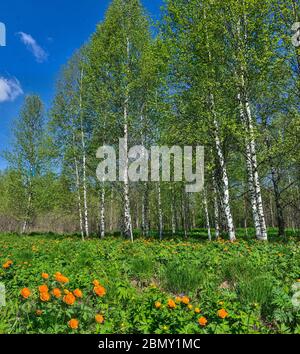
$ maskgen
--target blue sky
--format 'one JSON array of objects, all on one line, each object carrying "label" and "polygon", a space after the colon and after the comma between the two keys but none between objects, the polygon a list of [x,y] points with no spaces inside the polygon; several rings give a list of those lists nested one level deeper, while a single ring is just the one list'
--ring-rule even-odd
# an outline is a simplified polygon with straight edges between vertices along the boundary
[{"label": "blue sky", "polygon": [[[46,109],[50,105],[54,92],[56,78],[62,65],[66,63],[74,51],[82,45],[94,31],[97,23],[101,21],[111,0],[48,0],[44,1],[38,0],[1,0],[0,7],[0,21],[6,25],[6,47],[0,47],[0,151],[8,149],[12,138],[11,134],[12,122],[17,116],[25,95],[32,93],[39,94],[46,105]],[[142,0],[143,4],[153,19],[159,18],[160,8],[163,4],[163,0]],[[0,169],[5,169],[6,163],[0,156]]]}]

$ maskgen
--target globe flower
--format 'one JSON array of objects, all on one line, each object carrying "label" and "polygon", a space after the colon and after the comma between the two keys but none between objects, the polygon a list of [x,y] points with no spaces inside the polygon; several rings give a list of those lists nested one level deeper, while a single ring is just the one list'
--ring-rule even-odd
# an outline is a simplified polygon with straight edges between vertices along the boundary
[{"label": "globe flower", "polygon": [[9,267],[13,264],[12,260],[9,260],[3,264],[3,268],[6,269],[11,268]]},{"label": "globe flower", "polygon": [[55,296],[53,297],[60,298],[61,296],[61,292],[59,288],[54,288],[52,292],[52,294]]},{"label": "globe flower", "polygon": [[63,276],[61,276],[60,281],[62,283],[68,283],[69,281],[69,279],[67,277]]},{"label": "globe flower", "polygon": [[73,293],[77,298],[82,298],[83,295],[81,290],[77,288],[77,289],[74,290]]},{"label": "globe flower", "polygon": [[45,273],[42,273],[42,278],[44,279],[48,279],[49,278],[49,274]]},{"label": "globe flower", "polygon": [[38,287],[40,293],[45,293],[49,291],[48,286],[46,285],[42,285]]},{"label": "globe flower", "polygon": [[102,297],[106,294],[106,290],[103,286],[99,285],[98,285],[94,287],[94,291],[97,296]]},{"label": "globe flower", "polygon": [[79,321],[76,319],[71,319],[68,323],[69,327],[72,329],[78,329],[79,325]]},{"label": "globe flower", "polygon": [[31,295],[31,291],[27,288],[23,288],[20,292],[21,296],[26,299]]},{"label": "globe flower", "polygon": [[182,300],[181,297],[180,298],[179,296],[175,298],[175,302],[177,303],[181,303]]},{"label": "globe flower", "polygon": [[95,321],[100,324],[104,323],[104,316],[100,314],[97,314],[95,317]]},{"label": "globe flower", "polygon": [[191,304],[189,304],[188,307],[189,310],[192,310],[193,309],[193,305]]},{"label": "globe flower", "polygon": [[198,314],[199,313],[201,312],[201,309],[197,307],[194,309],[194,312]]},{"label": "globe flower", "polygon": [[70,280],[59,272],[58,272],[56,273],[55,274],[55,280],[61,283],[68,283],[69,281]]},{"label": "globe flower", "polygon": [[51,297],[49,293],[47,292],[43,292],[41,293],[40,294],[40,300],[44,302],[48,302],[49,301]]},{"label": "globe flower", "polygon": [[169,299],[167,304],[170,309],[172,309],[176,308],[176,303],[173,301],[175,300]]},{"label": "globe flower", "polygon": [[99,286],[100,284],[98,280],[94,280],[93,283],[94,286]]},{"label": "globe flower", "polygon": [[202,318],[201,316],[198,320],[199,325],[203,327],[206,326],[207,322],[208,322],[206,318],[202,316]]},{"label": "globe flower", "polygon": [[36,310],[36,314],[37,316],[41,316],[43,312],[42,310]]},{"label": "globe flower", "polygon": [[187,296],[183,296],[181,300],[183,304],[184,304],[188,305],[190,301],[190,300]]},{"label": "globe flower", "polygon": [[218,318],[219,317],[222,319],[224,319],[229,315],[228,312],[224,309],[223,308],[217,311]]},{"label": "globe flower", "polygon": [[54,276],[55,276],[55,280],[57,280],[63,275],[59,272],[56,272]]},{"label": "globe flower", "polygon": [[76,300],[75,296],[71,293],[68,294],[63,297],[63,301],[67,304],[69,305],[73,305],[74,304]]},{"label": "globe flower", "polygon": [[155,303],[155,308],[159,309],[160,307],[161,309],[161,304],[162,306],[161,302],[157,301]]}]

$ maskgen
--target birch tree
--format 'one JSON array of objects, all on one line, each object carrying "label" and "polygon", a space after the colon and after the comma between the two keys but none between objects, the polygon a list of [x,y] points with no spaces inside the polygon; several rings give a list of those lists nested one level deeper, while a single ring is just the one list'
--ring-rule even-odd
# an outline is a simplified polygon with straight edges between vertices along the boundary
[{"label": "birch tree", "polygon": [[33,226],[36,215],[36,185],[46,166],[47,157],[45,154],[45,127],[44,108],[41,99],[37,96],[27,96],[14,127],[13,132],[14,139],[12,152],[8,152],[5,156],[8,161],[9,165],[17,171],[19,171],[19,175],[21,179],[24,198],[24,203],[21,232],[26,233]]}]

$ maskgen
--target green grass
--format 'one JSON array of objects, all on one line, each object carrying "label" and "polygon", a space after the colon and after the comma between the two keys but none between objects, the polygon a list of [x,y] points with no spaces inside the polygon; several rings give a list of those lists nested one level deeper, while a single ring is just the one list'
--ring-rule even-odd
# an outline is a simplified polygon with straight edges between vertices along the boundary
[{"label": "green grass", "polygon": [[[72,333],[67,322],[72,318],[78,318],[80,325],[76,332],[83,333],[300,333],[299,308],[293,307],[291,300],[293,293],[292,286],[300,277],[300,251],[298,237],[289,235],[288,240],[276,240],[275,232],[271,242],[261,242],[251,239],[240,237],[237,243],[231,243],[223,240],[208,242],[205,236],[205,230],[195,230],[193,236],[187,240],[179,236],[167,239],[161,242],[154,237],[145,241],[140,236],[133,244],[118,237],[108,237],[102,241],[95,238],[82,242],[77,235],[60,236],[52,234],[23,236],[12,234],[0,236],[0,261],[2,265],[11,258],[13,265],[8,269],[0,268],[0,282],[5,283],[7,306],[1,309],[0,320],[0,333]],[[50,292],[55,287],[72,291],[78,287],[83,291],[83,297],[70,306],[52,296],[50,302],[42,302],[39,298],[38,286],[47,283]],[[184,295],[190,297],[190,308],[178,302],[175,309],[168,308],[168,300]],[[104,297],[95,296],[92,282],[95,278],[107,289]],[[63,288],[54,279],[55,272],[61,272],[71,280]],[[20,290],[26,286],[33,292],[28,300],[21,299]],[[229,315],[224,319],[218,318],[217,311],[222,308],[226,309]],[[105,316],[104,324],[96,324],[95,317],[99,312]],[[203,315],[208,321],[205,327],[198,326],[198,320]],[[42,271],[48,273],[50,277],[47,281],[41,278]],[[154,307],[157,300],[163,305],[159,308]],[[36,316],[36,310],[42,310],[42,315]],[[196,307],[201,309],[201,314],[194,311]]]}]

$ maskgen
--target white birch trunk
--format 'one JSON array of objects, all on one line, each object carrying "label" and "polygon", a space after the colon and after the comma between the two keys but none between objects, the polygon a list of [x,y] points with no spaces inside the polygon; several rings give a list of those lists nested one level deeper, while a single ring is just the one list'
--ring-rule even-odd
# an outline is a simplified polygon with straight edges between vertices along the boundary
[{"label": "white birch trunk", "polygon": [[212,238],[211,235],[211,230],[209,216],[207,200],[206,191],[204,191],[203,198],[204,212],[205,210],[206,223],[208,235],[208,239],[210,242]]},{"label": "white birch trunk", "polygon": [[176,233],[176,213],[175,198],[175,194],[174,185],[172,185],[171,187],[170,185],[171,197],[172,201],[171,202],[171,221],[172,235],[174,236]]},{"label": "white birch trunk", "polygon": [[130,238],[133,243],[133,238],[132,225],[130,207],[129,187],[128,172],[128,163],[129,165],[128,156],[128,98],[126,98],[124,109],[124,142],[125,156],[124,177],[124,225],[125,229],[124,231],[126,236]]},{"label": "white birch trunk", "polygon": [[[128,85],[126,89],[124,108],[124,146],[125,154],[124,179],[124,230],[126,237],[129,237],[133,243],[133,234],[130,207],[129,187],[128,168],[129,163],[128,156],[128,108],[129,102]],[[130,43],[127,37],[127,58],[129,63],[130,51]]]},{"label": "white birch trunk", "polygon": [[[246,83],[245,82],[245,66],[240,62],[240,83],[241,87],[238,93],[238,98],[240,102],[240,109],[241,119],[244,124],[245,130],[247,132],[246,143],[246,159],[250,196],[252,193],[251,202],[256,233],[256,237],[260,240],[268,240],[267,231],[263,207],[260,183],[258,172],[256,149],[252,113],[250,105],[249,96]],[[239,41],[242,42],[247,43],[248,39],[247,30],[247,18],[245,12],[243,21],[245,28],[243,36],[241,30],[241,21],[238,22],[237,32]],[[240,44],[239,46],[239,52],[240,50]],[[244,0],[243,1],[243,7],[244,5]]]},{"label": "white birch trunk", "polygon": [[171,205],[171,219],[172,235],[174,236],[176,233],[176,225],[175,212],[173,202]]},{"label": "white birch trunk", "polygon": [[[255,229],[256,234],[256,238],[260,239],[261,237],[261,227],[258,213],[257,204],[257,200],[255,195],[254,182],[253,171],[250,145],[248,141],[248,137],[245,138],[246,142],[246,166],[247,170],[248,184],[250,199],[252,213],[253,221]],[[246,122],[244,110],[241,95],[239,92],[238,97],[238,98],[240,106],[240,115],[241,121],[246,128]]]},{"label": "white birch trunk", "polygon": [[83,74],[83,70],[81,70],[80,85],[80,104],[79,102],[80,108],[80,117],[81,133],[82,155],[82,161],[83,181],[82,179],[83,187],[84,211],[84,224],[86,237],[89,237],[89,232],[88,213],[87,192],[87,188],[86,167],[86,147],[84,129],[83,125],[82,108],[82,90]]},{"label": "white birch trunk", "polygon": [[159,225],[159,237],[161,241],[163,237],[163,218],[162,209],[161,192],[161,186],[159,181],[158,184],[158,188],[157,186],[158,192],[158,207]]},{"label": "white birch trunk", "polygon": [[[146,204],[148,201],[146,196],[147,190],[147,182],[142,182],[141,187],[142,185],[142,202],[141,219],[142,235],[145,237],[147,234],[147,225],[146,217],[147,219],[146,213],[147,209]],[[143,112],[144,110],[144,104],[142,104],[140,115],[141,131],[141,145],[145,147],[145,138],[144,125],[145,127],[144,116]],[[145,155],[143,150],[142,155],[143,160],[145,156]]]},{"label": "white birch trunk", "polygon": [[102,182],[100,194],[100,236],[102,240],[105,236],[105,189],[104,182]]},{"label": "white birch trunk", "polygon": [[84,234],[83,223],[82,205],[81,201],[80,188],[80,179],[79,175],[78,162],[76,156],[74,158],[75,169],[76,183],[77,194],[78,206],[79,220],[81,236],[83,241],[85,240]]},{"label": "white birch trunk", "polygon": [[113,206],[114,194],[112,189],[110,199],[110,224],[109,229],[111,234],[113,230],[114,217],[113,219]]},{"label": "white birch trunk", "polygon": [[268,240],[267,231],[264,212],[263,207],[260,183],[258,172],[256,150],[256,146],[254,136],[253,119],[250,105],[246,90],[243,72],[243,68],[242,68],[241,83],[242,89],[244,92],[243,96],[239,91],[238,95],[238,99],[240,107],[240,114],[241,120],[245,128],[247,135],[245,139],[246,143],[246,163],[247,169],[249,190],[254,224],[256,232],[257,239],[262,240]]},{"label": "white birch trunk", "polygon": [[227,170],[223,153],[221,143],[219,136],[219,129],[218,122],[216,116],[214,100],[214,96],[211,94],[210,96],[212,113],[213,117],[213,122],[215,130],[214,133],[215,139],[215,143],[218,159],[219,164],[222,178],[223,200],[223,204],[226,221],[230,241],[234,241],[236,240],[232,214],[230,204],[229,183],[228,179]]},{"label": "white birch trunk", "polygon": [[149,194],[148,185],[146,181],[143,185],[142,207],[143,229],[143,236],[148,236],[149,234],[149,227],[148,212]]},{"label": "white birch trunk", "polygon": [[213,176],[214,192],[214,210],[215,228],[215,239],[217,239],[220,237],[220,233],[219,216],[219,209],[218,196],[216,182],[214,177]]},{"label": "white birch trunk", "polygon": [[145,236],[145,227],[146,229],[145,220],[145,199],[144,192],[143,190],[142,201],[142,212],[141,219],[142,217],[141,223],[142,231],[142,235]]},{"label": "white birch trunk", "polygon": [[250,105],[248,99],[246,95],[246,101],[245,103],[247,115],[247,120],[249,132],[249,136],[250,154],[252,168],[253,174],[253,184],[257,206],[257,209],[260,226],[261,232],[259,239],[264,240],[268,239],[267,235],[267,231],[264,212],[263,207],[261,190],[257,164],[256,146],[254,138],[253,120]]},{"label": "white birch trunk", "polygon": [[182,217],[183,223],[184,235],[186,239],[188,237],[187,222],[186,207],[185,196],[185,192],[183,187],[182,194],[181,206],[182,212]]},{"label": "white birch trunk", "polygon": [[[223,204],[226,221],[230,241],[235,241],[236,238],[232,214],[230,204],[229,184],[226,165],[220,139],[219,126],[215,106],[215,101],[214,96],[211,92],[209,97],[210,103],[211,112],[213,117],[214,133],[215,144],[222,178],[223,189]],[[209,61],[212,63],[212,56],[211,54],[209,40],[207,26],[205,26],[206,33],[206,37]],[[204,9],[204,18],[206,21],[206,13]]]},{"label": "white birch trunk", "polygon": [[30,187],[27,204],[26,216],[24,221],[23,224],[22,230],[22,234],[26,234],[25,233],[28,227],[28,224],[30,216],[30,212],[32,200],[31,183],[30,181]]},{"label": "white birch trunk", "polygon": [[273,207],[272,198],[271,192],[270,191],[269,200],[270,216],[272,228],[276,227],[275,226],[274,219]]}]

